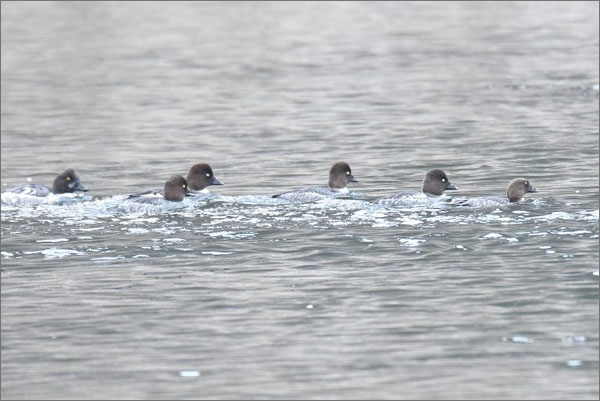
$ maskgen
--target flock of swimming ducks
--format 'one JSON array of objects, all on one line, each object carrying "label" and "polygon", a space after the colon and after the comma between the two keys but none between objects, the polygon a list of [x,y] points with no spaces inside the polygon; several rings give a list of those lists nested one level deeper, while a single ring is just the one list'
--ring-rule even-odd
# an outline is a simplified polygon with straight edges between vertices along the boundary
[{"label": "flock of swimming ducks", "polygon": [[[143,202],[148,199],[162,199],[174,202],[180,202],[187,196],[191,196],[201,193],[208,193],[207,186],[224,184],[214,176],[212,168],[207,163],[198,163],[191,167],[186,178],[180,175],[174,175],[167,180],[163,187],[129,195],[128,200]],[[440,169],[434,169],[426,173],[420,191],[416,190],[402,191],[376,199],[375,203],[386,206],[402,206],[407,205],[430,204],[438,202],[447,190],[457,190],[456,186],[451,183],[446,173]],[[273,198],[279,198],[294,202],[309,202],[329,197],[335,197],[349,193],[348,184],[359,181],[358,177],[353,175],[349,165],[344,162],[337,162],[331,168],[329,174],[329,181],[327,186],[301,188],[273,195]],[[52,187],[39,184],[23,184],[3,192],[39,197],[44,197],[50,194],[60,194],[89,191],[72,168],[68,168],[54,179]],[[526,178],[516,178],[507,185],[506,197],[498,196],[490,196],[466,199],[456,199],[454,203],[461,206],[483,207],[490,206],[502,206],[521,201],[526,193],[538,192]]]}]

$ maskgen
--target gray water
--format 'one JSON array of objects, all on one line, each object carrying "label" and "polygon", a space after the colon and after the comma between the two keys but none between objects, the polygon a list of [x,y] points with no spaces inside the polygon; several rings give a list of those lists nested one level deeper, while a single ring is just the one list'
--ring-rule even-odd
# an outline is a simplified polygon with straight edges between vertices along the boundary
[{"label": "gray water", "polygon": [[[598,263],[599,33],[598,2],[500,3],[465,2],[207,3],[2,2],[1,150],[2,190],[27,181],[48,184],[66,167],[75,168],[88,189],[87,198],[67,203],[2,203],[1,396],[8,399],[599,399]],[[418,189],[425,171],[442,167],[459,190],[447,195],[457,197],[503,194],[510,179],[526,176],[538,190],[522,203],[504,208],[425,207],[385,208],[371,201],[399,190]],[[154,187],[198,162],[208,162],[225,185],[210,188],[213,196],[202,202],[186,201],[176,207],[127,213],[117,208],[126,194]],[[268,196],[291,188],[325,184],[332,163],[346,160],[361,182],[351,184],[353,197],[300,204],[277,203]]]}]

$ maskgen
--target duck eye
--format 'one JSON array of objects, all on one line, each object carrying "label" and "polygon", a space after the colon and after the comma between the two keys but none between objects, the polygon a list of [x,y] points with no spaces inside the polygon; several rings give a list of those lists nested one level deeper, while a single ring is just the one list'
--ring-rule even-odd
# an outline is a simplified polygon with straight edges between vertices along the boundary
[{"label": "duck eye", "polygon": [[182,188],[184,188],[185,190],[186,186],[185,183],[184,185],[183,183]]},{"label": "duck eye", "polygon": [[349,175],[350,175],[350,171],[346,171],[346,174]]},{"label": "duck eye", "polygon": [[69,176],[67,176],[66,179],[66,181],[71,181],[72,178]]},{"label": "duck eye", "polygon": [[444,178],[441,179],[442,182],[446,182],[446,179]]},{"label": "duck eye", "polygon": [[529,185],[529,182],[528,181],[524,181],[524,185],[527,186]]},{"label": "duck eye", "polygon": [[210,173],[206,173],[206,177],[209,178],[210,178],[211,174]]}]

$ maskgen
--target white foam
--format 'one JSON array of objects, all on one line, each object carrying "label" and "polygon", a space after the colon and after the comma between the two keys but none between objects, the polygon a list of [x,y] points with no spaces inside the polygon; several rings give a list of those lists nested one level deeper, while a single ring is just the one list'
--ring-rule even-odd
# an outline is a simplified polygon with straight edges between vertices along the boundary
[{"label": "white foam", "polygon": [[118,256],[114,257],[103,257],[93,258],[89,259],[97,263],[105,263],[110,262],[116,260],[124,259],[124,257],[122,256]]},{"label": "white foam", "polygon": [[29,252],[23,252],[26,254],[33,254],[38,253],[42,254],[46,258],[50,259],[57,258],[62,258],[74,255],[79,256],[85,255],[85,253],[74,249],[54,248],[50,248],[41,251]]},{"label": "white foam", "polygon": [[585,230],[577,230],[575,231],[554,231],[550,232],[553,234],[562,235],[580,235],[590,233],[592,232]]},{"label": "white foam", "polygon": [[201,372],[197,370],[192,370],[188,371],[180,371],[179,374],[182,377],[199,377],[201,374]]},{"label": "white foam", "polygon": [[489,233],[485,235],[481,238],[488,239],[500,239],[505,237],[501,234],[497,233]]},{"label": "white foam", "polygon": [[135,227],[136,228],[128,228],[128,230],[127,231],[132,234],[145,234],[149,232],[149,230],[148,229]]},{"label": "white foam", "polygon": [[506,340],[517,343],[534,343],[534,341],[532,338],[524,336],[514,336],[507,339],[504,340]]},{"label": "white foam", "polygon": [[407,239],[403,238],[398,240],[402,246],[414,247],[418,246],[426,242],[426,240],[419,239],[405,238]]}]

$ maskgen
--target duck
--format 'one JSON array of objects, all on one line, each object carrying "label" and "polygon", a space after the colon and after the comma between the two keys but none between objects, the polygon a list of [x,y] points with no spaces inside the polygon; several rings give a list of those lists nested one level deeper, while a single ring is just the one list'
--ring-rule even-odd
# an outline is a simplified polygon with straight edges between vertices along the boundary
[{"label": "duck", "polygon": [[411,206],[430,205],[438,202],[443,199],[445,191],[458,189],[455,185],[451,183],[445,171],[441,169],[433,169],[427,172],[423,180],[421,190],[408,190],[397,192],[393,194],[379,198],[374,203],[385,206]]},{"label": "duck", "polygon": [[327,186],[307,187],[297,189],[273,195],[272,198],[277,198],[296,203],[309,202],[327,198],[333,198],[351,193],[347,186],[350,182],[359,182],[359,178],[353,174],[348,163],[344,162],[336,162],[331,168],[329,172],[329,180]]},{"label": "duck", "polygon": [[530,180],[520,177],[512,180],[509,183],[506,190],[506,196],[486,196],[467,199],[458,199],[454,202],[459,206],[465,206],[481,208],[488,207],[497,207],[508,206],[523,201],[525,194],[530,193],[536,193],[537,189],[531,184]]},{"label": "duck", "polygon": [[83,184],[73,168],[68,168],[60,174],[56,176],[51,187],[43,184],[22,184],[16,187],[8,189],[3,192],[9,193],[39,197],[46,197],[51,194],[62,194],[73,193],[77,191],[87,192],[88,188]]},{"label": "duck", "polygon": [[215,177],[212,169],[209,164],[203,163],[199,163],[193,165],[189,170],[187,177],[187,181],[189,188],[192,193],[204,191],[204,193],[208,193],[207,187],[213,185],[225,185],[220,180]]}]

